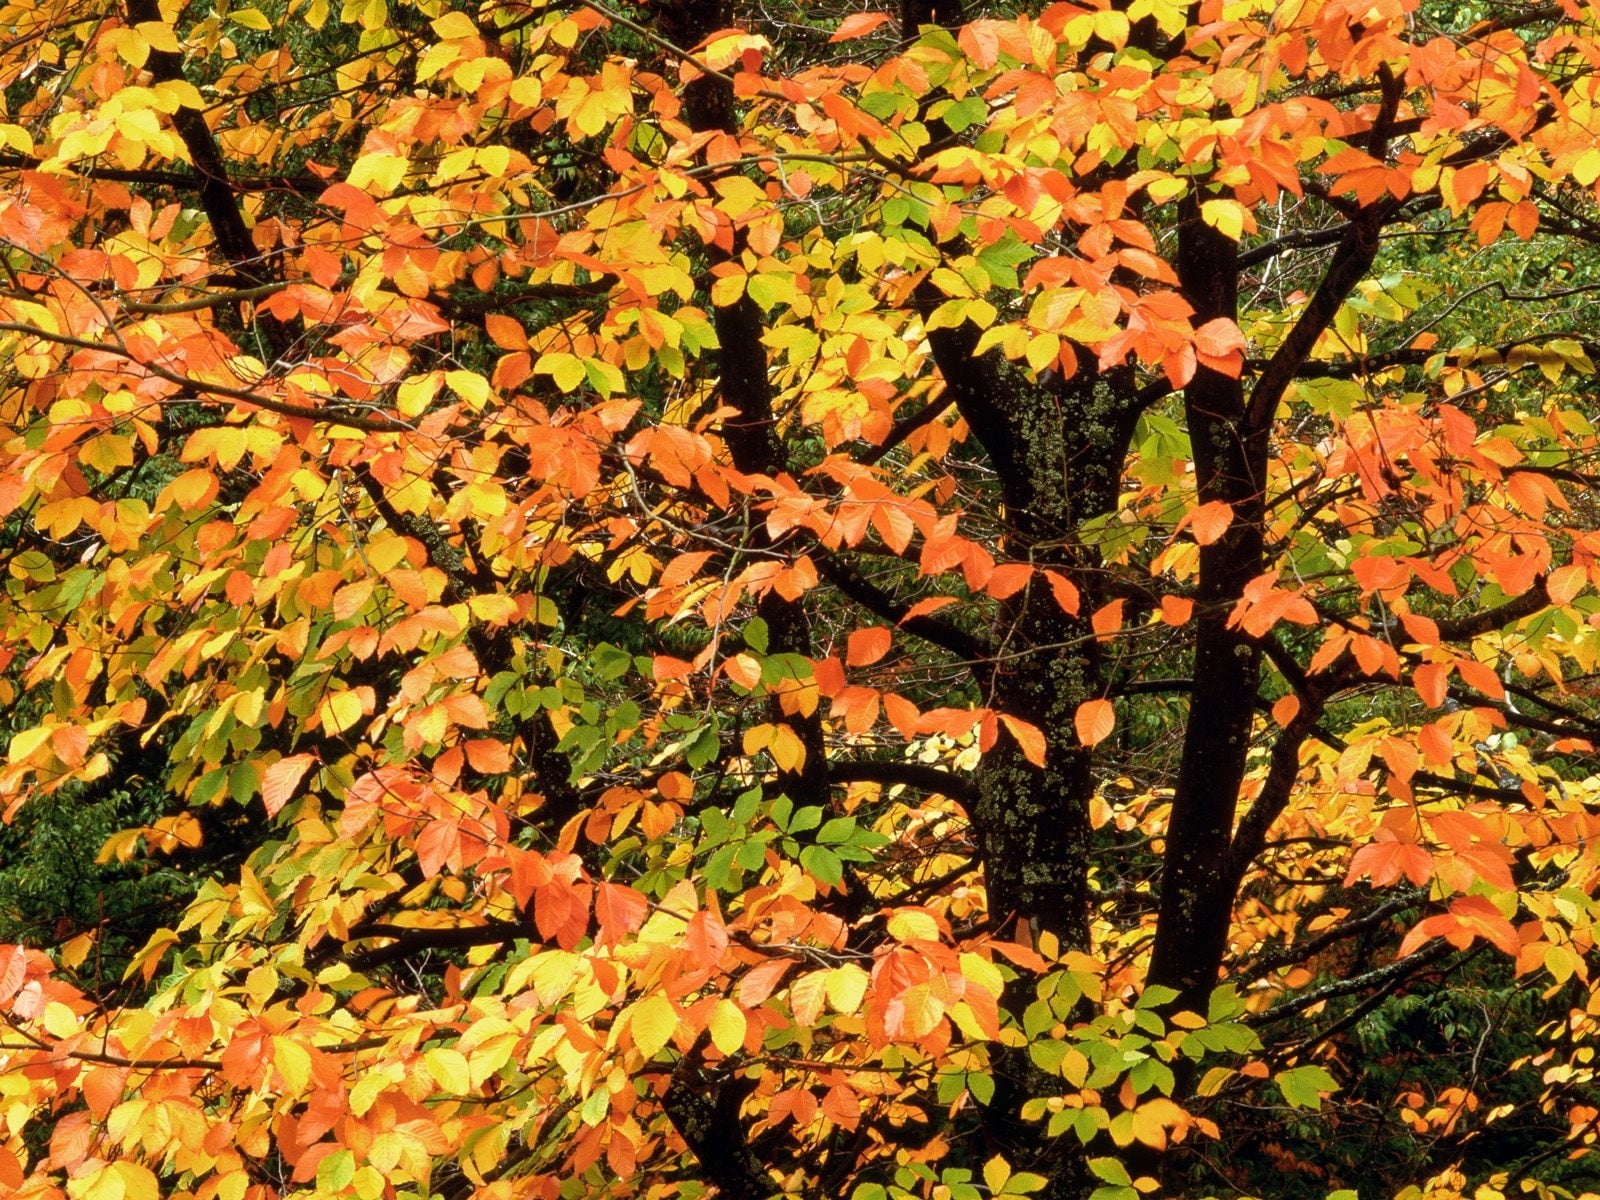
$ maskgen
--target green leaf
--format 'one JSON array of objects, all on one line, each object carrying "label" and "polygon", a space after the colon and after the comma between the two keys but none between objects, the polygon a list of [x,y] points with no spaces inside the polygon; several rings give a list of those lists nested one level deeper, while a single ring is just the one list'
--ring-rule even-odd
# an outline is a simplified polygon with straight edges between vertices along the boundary
[{"label": "green leaf", "polygon": [[350,1185],[355,1176],[356,1166],[352,1152],[347,1149],[341,1149],[329,1154],[318,1163],[316,1174],[316,1182],[318,1190],[325,1193],[336,1193],[341,1192]]},{"label": "green leaf", "polygon": [[1012,1175],[1000,1192],[1001,1195],[1023,1195],[1040,1190],[1048,1184],[1048,1179],[1043,1176],[1029,1172],[1018,1172]]},{"label": "green leaf", "polygon": [[590,662],[601,679],[608,680],[616,679],[627,673],[633,664],[632,655],[608,643],[600,643],[589,655]]},{"label": "green leaf", "polygon": [[1095,1177],[1107,1183],[1122,1187],[1131,1187],[1132,1180],[1122,1162],[1116,1158],[1106,1157],[1088,1159],[1088,1167]]},{"label": "green leaf", "polygon": [[806,806],[795,812],[791,821],[783,827],[787,833],[793,834],[808,831],[816,828],[821,824],[823,812],[822,808],[818,806]]},{"label": "green leaf", "polygon": [[836,854],[822,846],[813,845],[802,848],[799,858],[802,866],[818,881],[833,886],[840,886],[843,881],[843,865]]},{"label": "green leaf", "polygon": [[717,725],[713,722],[703,727],[685,749],[685,761],[693,769],[703,768],[716,760],[720,752],[720,742]]},{"label": "green leaf", "polygon": [[769,632],[767,624],[762,618],[756,617],[747,622],[744,628],[743,635],[744,641],[747,646],[759,654],[764,654],[768,651],[769,637]]},{"label": "green leaf", "polygon": [[857,826],[854,817],[839,817],[831,819],[821,826],[817,834],[817,841],[827,844],[835,844],[849,842]]},{"label": "green leaf", "polygon": [[964,99],[950,104],[937,114],[951,131],[959,133],[971,126],[985,120],[987,116],[987,105],[980,96],[970,95]]},{"label": "green leaf", "polygon": [[990,1074],[973,1072],[968,1074],[966,1078],[967,1088],[978,1102],[986,1106],[992,1102],[995,1091],[995,1083],[993,1078]]},{"label": "green leaf", "polygon": [[1179,994],[1177,989],[1161,985],[1149,985],[1138,1000],[1136,1007],[1140,1010],[1150,1010],[1164,1006],[1177,998]]},{"label": "green leaf", "polygon": [[1327,1070],[1318,1066],[1306,1066],[1286,1070],[1276,1075],[1274,1081],[1285,1099],[1291,1106],[1319,1111],[1322,1105],[1322,1093],[1339,1090],[1337,1082]]},{"label": "green leaf", "polygon": [[1236,986],[1232,984],[1226,984],[1215,989],[1209,997],[1207,1011],[1207,1023],[1214,1026],[1224,1022],[1244,1011],[1245,1004],[1238,994]]}]

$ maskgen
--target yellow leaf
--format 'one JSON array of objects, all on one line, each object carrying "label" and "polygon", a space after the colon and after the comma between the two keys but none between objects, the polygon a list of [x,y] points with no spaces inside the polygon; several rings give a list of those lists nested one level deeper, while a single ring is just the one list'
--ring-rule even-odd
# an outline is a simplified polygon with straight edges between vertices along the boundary
[{"label": "yellow leaf", "polygon": [[363,701],[360,693],[365,690],[357,688],[331,694],[323,701],[318,711],[318,720],[325,731],[333,735],[343,734],[354,727],[363,715]]},{"label": "yellow leaf", "polygon": [[399,264],[391,274],[391,278],[397,289],[404,295],[414,298],[421,298],[429,294],[430,284],[428,273],[414,260],[408,258]]},{"label": "yellow leaf", "polygon": [[887,927],[890,935],[901,941],[915,940],[934,941],[939,940],[939,930],[935,918],[928,913],[913,909],[904,909],[896,912],[888,918]]},{"label": "yellow leaf", "polygon": [[1168,175],[1154,179],[1146,185],[1146,192],[1155,203],[1163,204],[1182,196],[1189,188],[1186,180]]},{"label": "yellow leaf", "polygon": [[794,981],[789,990],[789,1000],[791,1016],[795,1024],[802,1028],[814,1027],[821,1014],[825,999],[826,972],[813,972]]},{"label": "yellow leaf", "polygon": [[466,13],[457,11],[448,13],[432,22],[432,28],[437,38],[441,40],[462,39],[475,37],[479,34],[476,25]]},{"label": "yellow leaf", "polygon": [[245,991],[258,1008],[266,1005],[277,988],[279,981],[278,972],[270,966],[262,965],[251,969],[246,978]]},{"label": "yellow leaf", "polygon": [[152,90],[166,99],[168,103],[161,106],[163,111],[174,111],[179,107],[201,109],[206,106],[202,95],[194,85],[185,80],[169,80],[156,84]]},{"label": "yellow leaf", "polygon": [[70,1007],[58,1001],[52,1001],[46,1005],[43,1017],[43,1024],[47,1033],[56,1038],[66,1038],[78,1033],[80,1029],[79,1019]]},{"label": "yellow leaf", "polygon": [[409,419],[421,415],[435,399],[443,380],[439,372],[431,372],[426,375],[408,379],[401,383],[397,390],[397,405],[402,416]]},{"label": "yellow leaf", "polygon": [[985,1182],[991,1194],[999,1195],[1003,1192],[1004,1186],[1011,1176],[1011,1170],[1010,1166],[1003,1157],[997,1156],[988,1161],[983,1168],[983,1174]]},{"label": "yellow leaf", "polygon": [[181,51],[181,46],[171,26],[159,21],[146,21],[138,23],[135,27],[148,46],[159,51],[177,53]]},{"label": "yellow leaf", "polygon": [[136,29],[125,28],[111,31],[103,41],[114,46],[118,55],[136,67],[142,67],[147,60],[150,48],[149,44]]},{"label": "yellow leaf", "polygon": [[768,750],[780,770],[787,772],[796,772],[803,766],[806,756],[806,747],[792,727],[785,725],[775,726]]},{"label": "yellow leaf", "polygon": [[511,597],[500,594],[486,594],[472,597],[468,601],[468,607],[474,617],[489,624],[503,624],[515,618],[518,613],[518,604]]},{"label": "yellow leaf", "polygon": [[390,193],[400,186],[410,164],[405,156],[381,152],[374,152],[360,156],[352,166],[346,180],[351,186],[381,195]]},{"label": "yellow leaf", "polygon": [[570,392],[579,386],[586,377],[582,362],[573,355],[559,352],[541,355],[534,368],[534,374],[548,374],[553,378],[558,388],[565,392]]},{"label": "yellow leaf", "polygon": [[1591,148],[1586,150],[1575,159],[1570,168],[1571,175],[1574,181],[1585,187],[1592,185],[1600,176],[1600,148]]},{"label": "yellow leaf", "polygon": [[253,8],[245,8],[232,11],[229,15],[232,21],[247,28],[260,31],[269,31],[272,27],[271,22],[262,12]]},{"label": "yellow leaf", "polygon": [[306,1089],[311,1077],[312,1061],[309,1051],[293,1038],[275,1035],[272,1039],[273,1049],[273,1061],[286,1089],[292,1093],[301,1093]]},{"label": "yellow leaf", "polygon": [[89,951],[93,948],[95,939],[93,933],[84,933],[73,938],[62,946],[57,956],[61,966],[70,969],[78,966],[85,961]]},{"label": "yellow leaf", "polygon": [[446,382],[450,388],[475,408],[481,408],[487,404],[492,395],[489,383],[484,377],[474,372],[463,370],[451,370],[446,373]]},{"label": "yellow leaf", "polygon": [[465,1057],[460,1051],[450,1047],[438,1047],[424,1053],[424,1067],[441,1091],[464,1096],[471,1088],[471,1079],[469,1066]]},{"label": "yellow leaf", "polygon": [[1254,223],[1245,207],[1237,201],[1226,199],[1214,199],[1202,202],[1201,213],[1203,221],[1231,240],[1238,241],[1248,227],[1254,232]]},{"label": "yellow leaf", "polygon": [[667,1044],[677,1026],[678,1017],[672,1002],[665,995],[655,994],[630,1006],[628,1026],[635,1046],[646,1060],[651,1058]]},{"label": "yellow leaf", "polygon": [[998,999],[1004,987],[1004,977],[1000,969],[990,961],[974,953],[962,953],[959,960],[961,973],[966,980]]},{"label": "yellow leaf", "polygon": [[719,999],[713,1008],[708,1024],[708,1029],[713,1045],[725,1055],[732,1055],[743,1047],[747,1024],[744,1012],[732,1000]]},{"label": "yellow leaf", "polygon": [[445,67],[455,62],[462,52],[461,46],[448,42],[439,42],[429,47],[418,61],[415,71],[417,82],[424,82],[440,72]]},{"label": "yellow leaf", "polygon": [[846,964],[828,971],[825,981],[825,990],[829,1005],[838,1013],[853,1013],[858,1009],[864,996],[870,977],[864,969],[854,964]]}]

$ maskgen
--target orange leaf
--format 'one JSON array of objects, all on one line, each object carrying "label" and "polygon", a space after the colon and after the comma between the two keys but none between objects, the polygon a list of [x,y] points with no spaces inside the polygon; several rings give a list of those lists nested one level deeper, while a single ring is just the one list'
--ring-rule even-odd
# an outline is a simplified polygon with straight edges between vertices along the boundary
[{"label": "orange leaf", "polygon": [[296,787],[306,772],[316,760],[313,755],[306,753],[282,758],[267,768],[263,775],[262,788],[263,800],[269,816],[274,818],[293,796]]},{"label": "orange leaf", "polygon": [[1070,579],[1054,570],[1046,569],[1045,574],[1057,603],[1067,614],[1077,616],[1080,606],[1080,594],[1078,589]]},{"label": "orange leaf", "polygon": [[1020,719],[1003,713],[998,715],[1000,720],[1018,743],[1028,761],[1038,767],[1044,767],[1047,746],[1045,737],[1038,727]]},{"label": "orange leaf", "polygon": [[610,944],[642,926],[648,913],[648,900],[643,894],[628,886],[606,882],[599,884],[595,898],[595,914],[600,926],[600,945]]},{"label": "orange leaf", "polygon": [[656,781],[656,791],[665,799],[675,801],[686,801],[693,798],[694,784],[690,777],[678,771],[668,771]]},{"label": "orange leaf", "polygon": [[530,348],[522,323],[504,314],[489,314],[484,317],[485,329],[494,343],[502,349],[510,351],[521,351]]},{"label": "orange leaf", "polygon": [[1511,207],[1507,215],[1507,222],[1521,240],[1527,241],[1533,236],[1539,221],[1539,210],[1532,201],[1524,200]]},{"label": "orange leaf", "polygon": [[1161,611],[1163,623],[1174,626],[1181,626],[1187,623],[1192,614],[1193,602],[1191,598],[1166,595],[1161,598]]},{"label": "orange leaf", "polygon": [[1413,675],[1413,686],[1422,702],[1430,708],[1438,708],[1443,704],[1447,693],[1449,668],[1444,664],[1436,663],[1427,663],[1417,668]]},{"label": "orange leaf", "polygon": [[1432,873],[1432,854],[1425,848],[1416,844],[1394,840],[1394,835],[1389,830],[1380,830],[1378,840],[1363,846],[1353,857],[1343,885],[1347,887],[1356,880],[1365,877],[1369,878],[1374,886],[1386,886],[1396,882],[1403,873],[1414,885],[1422,886]]},{"label": "orange leaf", "polygon": [[1491,699],[1500,700],[1505,696],[1504,686],[1492,667],[1475,659],[1463,658],[1455,661],[1455,669],[1464,682]]},{"label": "orange leaf", "polygon": [[497,739],[472,739],[465,742],[464,747],[467,759],[473,770],[483,774],[503,774],[512,770],[512,761],[509,749],[504,742]]},{"label": "orange leaf", "polygon": [[759,683],[762,677],[761,666],[752,656],[740,653],[730,658],[724,665],[724,671],[728,678],[738,685],[747,689],[754,689]]},{"label": "orange leaf", "polygon": [[1237,326],[1230,318],[1218,317],[1200,326],[1194,332],[1194,350],[1201,364],[1215,371],[1236,379],[1243,368],[1245,340]]},{"label": "orange leaf", "polygon": [[750,970],[740,982],[738,989],[738,1002],[746,1009],[758,1008],[772,993],[782,978],[797,963],[791,959],[774,959],[759,964]]},{"label": "orange leaf", "polygon": [[892,642],[892,634],[886,627],[872,627],[853,631],[848,635],[846,661],[849,666],[863,666],[880,661],[888,651]]},{"label": "orange leaf", "polygon": [[1454,747],[1447,732],[1443,728],[1439,722],[1431,722],[1422,726],[1417,735],[1418,745],[1425,761],[1434,766],[1448,766],[1452,760],[1454,755]]},{"label": "orange leaf", "polygon": [[908,739],[915,735],[920,714],[915,704],[901,695],[893,693],[885,693],[882,697],[882,704],[889,721],[902,736]]},{"label": "orange leaf", "polygon": [[1571,602],[1579,593],[1587,581],[1588,573],[1584,567],[1574,564],[1552,570],[1546,581],[1546,591],[1553,604],[1564,605]]},{"label": "orange leaf", "polygon": [[1080,704],[1076,711],[1074,721],[1079,741],[1085,746],[1093,746],[1104,740],[1112,731],[1115,725],[1115,710],[1112,702],[1105,699],[1094,699]]},{"label": "orange leaf", "polygon": [[12,1191],[16,1191],[22,1188],[25,1178],[21,1163],[12,1152],[0,1146],[0,1186]]},{"label": "orange leaf", "polygon": [[1197,543],[1202,546],[1208,546],[1219,540],[1232,522],[1233,516],[1232,506],[1223,501],[1213,501],[1200,506],[1188,513],[1180,524],[1180,530],[1185,524],[1189,527]]},{"label": "orange leaf", "polygon": [[865,36],[890,20],[889,15],[879,12],[854,13],[843,20],[830,38],[830,44]]},{"label": "orange leaf", "polygon": [[1033,566],[1025,563],[1012,563],[997,566],[991,574],[985,590],[996,599],[1005,599],[1022,589],[1027,583],[1033,572]]},{"label": "orange leaf", "polygon": [[934,596],[925,598],[915,603],[901,619],[901,624],[920,616],[927,615],[957,602],[956,597],[946,596]]},{"label": "orange leaf", "polygon": [[1270,714],[1278,725],[1286,728],[1293,720],[1301,708],[1299,698],[1291,694],[1282,697],[1274,704]]},{"label": "orange leaf", "polygon": [[1103,637],[1113,633],[1121,628],[1124,603],[1123,599],[1115,599],[1102,606],[1091,616],[1091,625],[1095,632]]}]

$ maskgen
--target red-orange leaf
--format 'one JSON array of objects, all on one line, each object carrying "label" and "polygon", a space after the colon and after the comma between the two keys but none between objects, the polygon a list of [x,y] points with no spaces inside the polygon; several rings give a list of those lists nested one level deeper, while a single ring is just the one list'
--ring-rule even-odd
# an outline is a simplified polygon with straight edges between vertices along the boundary
[{"label": "red-orange leaf", "polygon": [[1057,603],[1067,614],[1075,616],[1080,612],[1080,593],[1074,582],[1055,570],[1046,569],[1045,574]]},{"label": "red-orange leaf", "polygon": [[627,933],[631,933],[642,925],[648,913],[648,899],[634,888],[624,885],[605,882],[598,885],[595,897],[595,913],[600,929],[599,944],[604,945],[613,944]]},{"label": "red-orange leaf", "polygon": [[1360,878],[1370,878],[1374,886],[1386,886],[1395,882],[1403,874],[1419,887],[1430,877],[1432,869],[1432,855],[1427,849],[1414,843],[1397,841],[1388,829],[1379,830],[1378,839],[1360,848],[1353,857],[1344,882],[1346,887]]},{"label": "red-orange leaf", "polygon": [[890,648],[892,641],[891,631],[883,627],[870,627],[865,629],[854,630],[848,635],[847,644],[846,663],[850,666],[863,666],[872,664],[883,658]]},{"label": "red-orange leaf", "polygon": [[853,13],[842,20],[828,41],[835,43],[864,36],[891,20],[887,14],[879,12]]},{"label": "red-orange leaf", "polygon": [[282,758],[265,769],[262,780],[263,801],[269,816],[275,816],[293,796],[295,789],[305,774],[316,760],[314,755],[303,753]]},{"label": "red-orange leaf", "polygon": [[986,591],[992,596],[998,599],[1005,599],[1019,591],[1026,586],[1033,572],[1033,566],[1025,563],[1009,563],[996,566],[987,582]]}]

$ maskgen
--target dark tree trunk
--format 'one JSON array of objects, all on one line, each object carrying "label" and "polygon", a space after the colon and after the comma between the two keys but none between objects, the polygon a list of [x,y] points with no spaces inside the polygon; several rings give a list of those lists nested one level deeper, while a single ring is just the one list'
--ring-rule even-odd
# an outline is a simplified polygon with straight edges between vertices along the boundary
[{"label": "dark tree trunk", "polygon": [[[1251,424],[1241,381],[1201,366],[1183,394],[1201,504],[1222,501],[1232,508],[1232,521],[1221,538],[1201,548],[1196,605],[1194,684],[1169,828],[1150,981],[1180,990],[1176,1007],[1203,1010],[1226,950],[1235,886],[1227,866],[1236,806],[1245,770],[1259,676],[1259,649],[1227,621],[1246,584],[1263,570],[1262,524],[1267,452],[1266,427]],[[1185,296],[1196,309],[1195,324],[1237,314],[1237,244],[1203,222],[1193,201],[1179,232],[1178,273]]]}]

